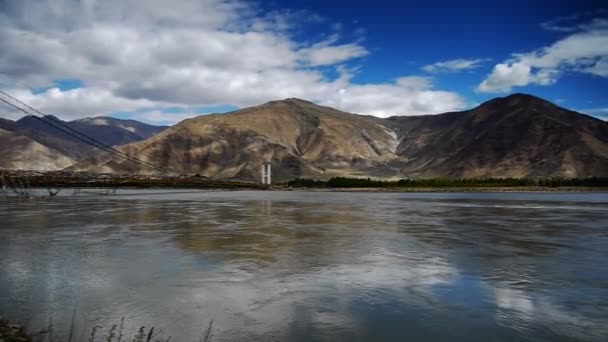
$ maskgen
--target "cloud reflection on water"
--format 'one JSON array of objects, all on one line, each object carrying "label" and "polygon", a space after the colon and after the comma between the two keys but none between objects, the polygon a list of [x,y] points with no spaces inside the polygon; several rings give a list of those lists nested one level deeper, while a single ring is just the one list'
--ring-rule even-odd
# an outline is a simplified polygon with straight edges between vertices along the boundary
[{"label": "cloud reflection on water", "polygon": [[[485,201],[444,199],[411,199],[398,194],[319,194],[318,202],[308,195],[270,193],[270,199],[234,198],[234,193],[214,193],[204,200],[158,200],[107,198],[41,202],[30,206],[1,203],[4,226],[0,230],[0,268],[2,276],[0,310],[42,324],[53,314],[55,322],[68,322],[72,304],[79,304],[81,335],[93,322],[116,323],[124,314],[132,331],[142,324],[164,327],[175,338],[196,339],[208,321],[214,319],[218,337],[233,340],[392,340],[406,335],[415,339],[456,340],[467,337],[481,341],[495,335],[507,340],[520,338],[600,340],[606,333],[606,288],[600,287],[606,276],[597,274],[607,242],[600,228],[608,220],[598,204],[566,204],[540,205],[538,201],[516,203],[494,199]],[[562,290],[567,283],[572,292]]]}]

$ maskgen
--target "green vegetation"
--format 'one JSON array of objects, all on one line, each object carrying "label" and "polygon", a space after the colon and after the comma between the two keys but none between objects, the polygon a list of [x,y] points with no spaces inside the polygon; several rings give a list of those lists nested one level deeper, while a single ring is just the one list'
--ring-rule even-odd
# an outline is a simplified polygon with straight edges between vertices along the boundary
[{"label": "green vegetation", "polygon": [[403,179],[396,181],[376,180],[369,178],[357,178],[335,177],[326,181],[310,179],[300,178],[289,181],[287,185],[291,187],[322,188],[464,188],[487,187],[608,187],[608,178],[537,178],[466,178],[460,179],[440,178],[418,179]]}]

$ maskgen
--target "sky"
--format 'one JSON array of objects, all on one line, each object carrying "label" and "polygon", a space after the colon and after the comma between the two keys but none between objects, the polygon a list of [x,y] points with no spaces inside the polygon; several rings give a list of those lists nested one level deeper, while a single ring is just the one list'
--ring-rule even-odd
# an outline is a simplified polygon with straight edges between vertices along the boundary
[{"label": "sky", "polygon": [[[517,92],[533,94],[565,107],[608,120],[608,4],[602,1],[423,1],[359,1],[273,0],[267,1],[201,0],[0,0],[0,88],[41,111],[68,120],[96,116],[111,116],[138,120],[153,124],[171,124],[193,116],[215,112],[224,112],[273,100],[297,97],[350,112],[380,116],[434,114],[471,108],[487,100]],[[16,120],[21,114],[0,103],[0,116]]]}]

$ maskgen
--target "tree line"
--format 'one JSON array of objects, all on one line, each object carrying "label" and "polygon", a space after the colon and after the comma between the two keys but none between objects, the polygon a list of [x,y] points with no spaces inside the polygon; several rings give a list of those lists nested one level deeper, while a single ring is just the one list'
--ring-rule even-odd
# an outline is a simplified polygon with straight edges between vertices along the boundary
[{"label": "tree line", "polygon": [[462,187],[608,187],[608,178],[593,177],[587,178],[475,178],[439,178],[417,179],[403,179],[390,181],[365,178],[334,177],[328,180],[320,180],[304,178],[299,178],[292,180],[286,184],[290,187],[327,188],[410,188],[422,187],[437,188]]}]

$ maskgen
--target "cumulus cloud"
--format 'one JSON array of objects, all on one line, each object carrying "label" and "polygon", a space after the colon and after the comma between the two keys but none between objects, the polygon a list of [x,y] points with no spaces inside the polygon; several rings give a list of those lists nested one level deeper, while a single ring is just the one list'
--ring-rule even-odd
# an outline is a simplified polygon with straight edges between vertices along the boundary
[{"label": "cumulus cloud", "polygon": [[579,112],[598,117],[602,119],[607,120],[608,118],[608,107],[601,107],[597,108],[593,108],[583,109],[576,110]]},{"label": "cumulus cloud", "polygon": [[455,59],[453,60],[438,62],[431,64],[423,66],[421,70],[431,73],[449,73],[460,72],[477,68],[481,66],[485,59]]},{"label": "cumulus cloud", "polygon": [[597,76],[606,77],[608,77],[608,55],[597,60],[594,65],[587,67],[586,72],[593,74]]},{"label": "cumulus cloud", "polygon": [[[402,77],[391,83],[382,84],[350,85],[342,90],[336,95],[325,100],[324,104],[351,112],[369,114],[381,117],[387,117],[395,115],[414,115],[446,112],[458,108],[463,108],[466,104],[457,94],[449,92],[432,90],[432,82],[428,78],[418,77]],[[403,94],[411,94],[404,98]],[[375,104],[382,103],[381,107]]]},{"label": "cumulus cloud", "polygon": [[[8,89],[39,108],[65,118],[100,115],[149,107],[160,110],[165,106],[182,106],[187,107],[229,104],[241,107],[289,97],[313,99],[322,104],[349,104],[342,109],[365,113],[390,113],[398,115],[429,113],[455,109],[463,105],[463,100],[455,93],[434,90],[430,86],[414,88],[395,83],[377,84],[355,84],[343,64],[356,62],[370,53],[359,41],[348,42],[335,35],[315,41],[300,41],[292,31],[307,25],[318,25],[324,20],[316,16],[289,10],[265,13],[248,2],[232,0],[185,0],[177,2],[165,0],[102,0],[9,1],[0,6],[0,42],[4,49],[0,57],[0,88]],[[51,86],[55,80],[71,79],[83,81],[87,88],[62,91]],[[328,68],[337,70],[340,77],[330,78],[325,72]],[[27,89],[52,87],[48,91],[35,94]],[[342,99],[348,93],[351,99]]]},{"label": "cumulus cloud", "polygon": [[[35,108],[42,108],[46,114],[59,115],[65,119],[73,119],[87,116],[88,113],[97,113],[99,114],[112,112],[117,108],[121,108],[125,111],[132,111],[142,108],[156,106],[160,103],[143,99],[136,100],[118,97],[114,96],[109,90],[97,88],[80,88],[63,91],[58,88],[51,88],[41,93],[35,94],[29,90],[19,89],[13,89],[6,91],[11,95]],[[17,104],[15,101],[10,102]]]},{"label": "cumulus cloud", "polygon": [[140,111],[132,115],[130,118],[134,120],[145,121],[154,124],[162,125],[169,124],[171,125],[183,120],[197,116],[202,114],[198,112],[191,111],[177,112],[179,113],[172,112],[168,112],[161,110],[157,109],[148,110]]},{"label": "cumulus cloud", "polygon": [[307,64],[313,66],[320,66],[335,65],[356,58],[364,57],[369,54],[369,51],[357,43],[351,43],[338,45],[334,45],[339,41],[339,34],[334,34],[325,40],[314,44],[309,48],[305,48],[299,51],[302,57],[302,61]]},{"label": "cumulus cloud", "polygon": [[590,74],[600,77],[608,77],[608,19],[595,18],[591,22],[577,26],[579,31],[564,38],[549,46],[527,53],[514,54],[512,58],[502,63],[497,64],[489,75],[476,89],[481,92],[509,92],[515,87],[531,84],[548,85],[554,84],[562,74],[569,72],[577,72]]}]

